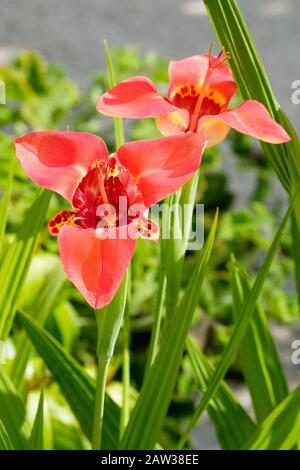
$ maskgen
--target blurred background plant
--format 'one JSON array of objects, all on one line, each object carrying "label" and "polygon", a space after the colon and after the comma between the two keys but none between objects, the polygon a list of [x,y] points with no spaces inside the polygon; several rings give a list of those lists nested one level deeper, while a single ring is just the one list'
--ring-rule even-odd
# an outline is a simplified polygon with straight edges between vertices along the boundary
[{"label": "blurred background plant", "polygon": [[[230,289],[229,260],[232,252],[251,277],[255,276],[263,255],[269,247],[285,204],[284,198],[276,202],[276,212],[272,205],[275,201],[270,198],[274,182],[273,174],[259,146],[249,138],[231,131],[229,140],[223,146],[207,150],[202,161],[197,200],[205,205],[205,226],[209,227],[216,207],[220,207],[221,215],[217,238],[193,328],[197,340],[214,363],[218,360],[231,333],[233,318]],[[113,121],[97,114],[95,108],[99,95],[108,88],[106,73],[103,69],[95,74],[86,93],[82,94],[74,82],[70,80],[61,66],[49,63],[35,51],[24,51],[10,63],[0,67],[0,79],[6,83],[7,105],[0,105],[0,184],[3,189],[7,180],[14,137],[30,131],[60,129],[92,132],[102,136],[112,151],[114,144]],[[95,376],[96,327],[94,313],[71,284],[66,282],[59,263],[56,240],[47,235],[46,223],[22,293],[20,307],[30,313],[46,305],[38,302],[47,293],[47,308],[42,321],[46,328],[83,367],[90,376]],[[44,389],[45,407],[45,447],[57,449],[87,449],[89,444],[60,389],[38,353],[30,346],[17,322],[8,341],[8,358],[4,367],[12,376],[26,403],[29,420],[34,418],[40,390]],[[132,268],[131,337],[131,397],[134,404],[143,378],[153,318],[153,309],[158,286],[157,269],[160,261],[158,245],[139,241]],[[274,323],[290,325],[296,321],[298,313],[297,297],[293,285],[293,263],[290,234],[286,232],[280,249],[264,287],[262,303],[266,313]],[[189,361],[185,357],[160,441],[163,446],[170,449],[178,441],[182,422],[193,413],[195,386]],[[162,93],[166,92],[168,83],[167,68],[168,61],[151,52],[142,55],[133,47],[114,48],[115,71],[119,80],[135,75],[146,75],[157,83]],[[3,246],[8,247],[28,208],[35,198],[37,190],[16,162],[6,233]],[[108,392],[118,404],[121,400],[122,344],[123,338],[121,333],[109,372]],[[154,138],[160,136],[152,119],[126,122],[126,140]],[[189,252],[185,260],[182,287],[185,287],[195,268],[196,257],[194,252]],[[251,188],[242,193],[235,190],[234,178],[246,178],[251,173]],[[48,210],[48,218],[66,206],[61,197],[54,195]],[[238,357],[227,374],[242,384],[243,378]],[[25,343],[27,354],[24,361],[13,360],[22,356]]]}]

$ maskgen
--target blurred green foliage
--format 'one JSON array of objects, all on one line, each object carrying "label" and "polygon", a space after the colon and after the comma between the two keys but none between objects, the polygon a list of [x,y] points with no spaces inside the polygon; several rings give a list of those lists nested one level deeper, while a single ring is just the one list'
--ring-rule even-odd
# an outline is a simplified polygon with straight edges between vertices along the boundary
[{"label": "blurred green foliage", "polygon": [[[232,132],[230,138],[224,146],[206,151],[202,163],[197,202],[205,203],[205,227],[209,222],[217,205],[221,210],[221,220],[208,278],[200,300],[194,328],[201,343],[213,358],[218,358],[231,332],[232,318],[228,265],[231,252],[253,277],[256,272],[263,254],[269,247],[278,222],[266,203],[272,196],[273,177],[262,153],[251,139]],[[100,116],[95,109],[98,98],[108,87],[106,73],[102,70],[95,74],[88,89],[82,93],[60,66],[49,64],[37,52],[25,51],[10,64],[0,66],[0,79],[6,83],[7,105],[0,105],[0,188],[5,186],[13,137],[30,131],[59,129],[92,132],[102,136],[110,149],[114,150],[113,120]],[[139,240],[132,266],[132,314],[131,362],[132,384],[139,389],[143,377],[157,286],[156,274],[159,261],[159,246]],[[45,444],[49,448],[66,449],[87,447],[87,442],[67,404],[39,356],[32,350],[25,374],[28,415],[33,422],[41,386],[45,389],[46,414],[52,424],[46,428]],[[61,288],[46,322],[46,327],[85,368],[93,376],[95,372],[96,333],[94,314],[69,282],[65,282]],[[297,318],[297,299],[291,282],[293,266],[290,238],[287,234],[265,286],[262,302],[267,314],[275,321],[291,324]],[[156,82],[161,93],[166,93],[168,81],[167,70],[168,61],[160,59],[153,51],[143,55],[131,47],[114,49],[115,70],[119,81],[135,74],[146,75]],[[167,422],[161,440],[162,445],[169,447],[178,440],[181,420],[193,412],[193,391],[195,387],[189,361],[184,361]],[[56,239],[48,237],[46,225],[23,291],[21,306],[27,309],[38,293],[49,271],[59,262]],[[24,213],[35,197],[36,189],[17,162],[10,205],[5,245],[9,245],[13,234],[22,221]],[[160,137],[153,120],[125,122],[126,139],[147,139]],[[116,401],[120,400],[121,355],[122,333],[110,369],[108,390]],[[195,257],[193,252],[188,252],[184,268],[183,285],[186,285],[194,269]],[[236,192],[234,181],[250,172],[254,180],[254,189],[242,187]],[[67,204],[56,195],[50,203],[49,218]],[[10,355],[13,357],[20,332],[17,326],[9,340]],[[228,157],[234,162],[235,175],[228,172]],[[246,204],[242,209],[238,203],[241,193]],[[132,389],[132,402],[137,397]]]}]

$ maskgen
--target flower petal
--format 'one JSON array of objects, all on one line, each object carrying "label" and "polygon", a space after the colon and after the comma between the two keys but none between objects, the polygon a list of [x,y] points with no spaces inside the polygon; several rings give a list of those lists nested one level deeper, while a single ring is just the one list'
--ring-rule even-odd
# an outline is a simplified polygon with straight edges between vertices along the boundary
[{"label": "flower petal", "polygon": [[[209,63],[209,57],[207,53],[203,55],[196,55],[177,61],[171,61],[169,67],[169,71],[170,85],[168,94],[168,98],[172,101],[177,88],[189,84],[202,84],[208,71]],[[222,94],[228,103],[235,92],[237,88],[230,71],[226,63],[224,63],[215,68],[209,80],[206,85],[211,88],[214,89]],[[217,56],[211,56],[211,62],[217,59]]]},{"label": "flower petal", "polygon": [[176,190],[192,177],[194,173],[198,168],[206,145],[206,140],[201,134],[193,133],[183,133],[177,135],[155,140],[132,142],[124,145],[117,151],[117,155],[120,161],[127,169],[131,173],[143,195],[145,205],[149,207],[162,199]]},{"label": "flower petal", "polygon": [[140,238],[153,241],[155,242],[159,240],[160,230],[160,228],[158,224],[153,220],[142,216],[142,217],[139,218],[134,220],[132,224],[134,224],[136,228],[137,233]]},{"label": "flower petal", "polygon": [[[224,106],[226,110],[226,108],[229,104],[232,97],[236,92],[237,91],[237,87],[234,81],[232,81],[234,80],[221,82],[215,81],[215,77],[217,79],[215,76],[216,72],[219,69],[216,69],[213,74],[212,77],[213,83],[210,81],[208,81],[209,84],[207,88],[208,88],[208,93],[212,94],[213,92],[218,103],[218,96],[220,97],[219,102],[224,101],[223,107]],[[222,64],[220,67],[226,66],[226,64]]]},{"label": "flower petal", "polygon": [[156,119],[156,124],[160,132],[165,136],[174,135],[184,131],[187,129],[189,121],[189,114],[187,110],[183,109],[179,109],[177,112],[171,113],[166,114],[161,116]]},{"label": "flower petal", "polygon": [[136,240],[127,237],[123,239],[115,238],[109,238],[102,239],[99,235],[99,231],[92,229],[81,229],[64,225],[60,231],[58,237],[60,256],[66,275],[82,294],[90,305],[96,309],[102,308],[112,300],[122,280],[124,274],[130,262],[134,252]]},{"label": "flower petal", "polygon": [[207,148],[209,148],[219,144],[225,139],[231,127],[215,116],[203,116],[198,123],[197,132],[201,133],[208,141]]},{"label": "flower petal", "polygon": [[106,146],[103,140],[97,136],[88,133],[72,132],[34,132],[15,139],[16,153],[24,170],[33,181],[46,188],[55,191],[63,196],[71,202],[73,193],[81,179],[86,173],[88,168],[97,161],[106,159],[108,155]]},{"label": "flower petal", "polygon": [[188,84],[201,84],[205,78],[208,68],[208,55],[197,55],[189,57],[176,61],[171,61],[169,65],[169,78],[170,82],[169,95],[169,99],[172,95],[172,93],[177,87]]},{"label": "flower petal", "polygon": [[269,143],[276,144],[282,143],[290,141],[290,137],[280,124],[274,121],[265,107],[259,102],[252,100],[248,100],[243,103],[236,109],[223,113],[222,113],[214,117],[221,120],[226,124],[240,132]]},{"label": "flower petal", "polygon": [[135,118],[156,117],[176,110],[177,109],[164,98],[158,95],[154,83],[146,77],[136,76],[120,83],[100,97],[97,107],[98,111],[106,115],[114,117]]},{"label": "flower petal", "polygon": [[57,236],[62,226],[66,224],[72,226],[78,226],[76,223],[76,212],[71,210],[62,210],[53,216],[48,223],[48,233],[53,236]]}]

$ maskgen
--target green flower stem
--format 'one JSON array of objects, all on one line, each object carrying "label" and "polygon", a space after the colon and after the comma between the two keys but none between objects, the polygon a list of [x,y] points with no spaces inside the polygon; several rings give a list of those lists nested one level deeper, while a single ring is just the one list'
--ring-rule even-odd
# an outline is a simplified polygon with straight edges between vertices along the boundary
[{"label": "green flower stem", "polygon": [[164,303],[166,291],[166,286],[167,282],[165,270],[161,269],[159,279],[159,288],[156,305],[153,327],[152,328],[149,350],[146,368],[145,373],[145,377],[153,364],[158,351],[159,345],[159,341],[164,310]]},{"label": "green flower stem", "polygon": [[105,388],[108,369],[110,360],[107,356],[107,358],[98,358],[98,365],[96,383],[96,390],[95,403],[94,418],[92,440],[92,450],[100,450],[101,448],[102,431],[103,427],[104,409]]},{"label": "green flower stem", "polygon": [[172,316],[176,307],[181,281],[183,262],[188,243],[188,239],[185,235],[180,239],[176,240],[176,231],[180,228],[183,232],[183,226],[180,227],[180,219],[177,219],[178,214],[173,212],[171,207],[173,203],[179,204],[182,210],[186,210],[184,223],[187,227],[191,227],[193,214],[193,209],[196,201],[197,191],[199,180],[199,172],[198,170],[191,180],[184,185],[182,189],[165,199],[164,210],[162,216],[162,234],[167,232],[166,230],[170,228],[171,240],[166,240],[160,239],[161,252],[160,255],[160,266],[158,283],[159,287],[152,330],[145,377],[154,361],[159,348],[159,340],[163,323],[164,309],[166,303],[166,317],[168,318]]},{"label": "green flower stem", "polygon": [[[164,311],[164,304],[165,300],[167,283],[166,268],[166,247],[165,245],[166,241],[162,239],[162,234],[160,238],[160,265],[158,279],[158,293],[155,307],[153,327],[152,327],[150,343],[146,368],[145,373],[145,378],[154,361],[158,351],[160,334]],[[170,221],[170,213],[169,209],[171,202],[172,195],[165,199],[164,204],[164,208],[162,216],[162,233],[168,228]]]},{"label": "green flower stem", "polygon": [[97,373],[96,389],[92,443],[92,450],[101,450],[101,443],[104,414],[104,406],[105,390],[108,367],[114,351],[115,346],[123,320],[127,296],[128,278],[128,273],[126,273],[117,293],[111,303],[107,306],[100,310],[95,310],[96,321],[98,332],[97,357],[98,368]]},{"label": "green flower stem", "polygon": [[120,437],[122,437],[124,431],[129,420],[130,414],[130,320],[131,298],[131,266],[129,266],[127,271],[128,279],[127,297],[127,301],[124,314],[123,331],[124,338],[123,355],[122,387],[122,404],[120,426]]},{"label": "green flower stem", "polygon": [[[120,434],[122,435],[127,423],[129,419],[129,405],[130,383],[130,352],[129,348],[130,336],[130,288],[131,270],[129,266],[126,277],[129,284],[127,292],[127,304],[124,316],[124,338],[123,361],[123,376],[122,380],[123,384],[123,393],[120,426]],[[104,39],[104,45],[107,67],[108,83],[110,88],[116,85],[116,79],[112,55],[110,49],[108,42]],[[116,149],[123,145],[125,141],[123,125],[122,119],[118,117],[114,117],[114,125]]]},{"label": "green flower stem", "polygon": [[[185,255],[188,245],[190,229],[192,225],[195,202],[196,202],[197,192],[199,181],[200,169],[194,175],[182,188],[172,195],[170,202],[170,208],[168,216],[168,221],[170,228],[170,240],[167,240],[164,251],[167,280],[166,295],[166,317],[173,316],[178,302],[178,298],[180,290],[184,260]],[[172,204],[176,205],[172,209]]]}]

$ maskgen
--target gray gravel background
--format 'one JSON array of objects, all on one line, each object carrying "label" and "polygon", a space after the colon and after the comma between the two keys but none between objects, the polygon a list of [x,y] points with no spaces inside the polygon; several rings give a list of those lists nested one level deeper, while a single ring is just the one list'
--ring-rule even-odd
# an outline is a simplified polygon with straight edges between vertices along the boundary
[{"label": "gray gravel background", "polygon": [[[64,63],[72,77],[84,88],[87,84],[90,76],[104,61],[102,46],[102,39],[107,38],[111,44],[119,45],[130,43],[136,45],[143,51],[154,49],[164,56],[178,58],[207,51],[209,45],[215,38],[202,1],[178,0],[7,0],[0,0],[0,60],[6,57],[19,48],[35,48],[42,52],[48,59]],[[239,4],[258,45],[278,99],[292,118],[296,127],[300,129],[300,106],[291,105],[291,82],[300,77],[300,68],[298,50],[300,39],[299,17],[300,5],[299,0],[239,0]]]},{"label": "gray gravel background", "polygon": [[[153,48],[165,57],[180,58],[189,55],[207,52],[209,45],[215,38],[203,5],[201,1],[175,0],[50,0],[0,0],[0,62],[8,59],[22,48],[36,48],[51,61],[63,63],[71,76],[83,89],[87,86],[90,77],[104,62],[102,43],[103,38],[107,38],[111,45],[134,44],[143,52]],[[299,14],[300,10],[300,0],[239,0],[239,4],[257,43],[278,100],[291,118],[297,130],[300,130],[300,107],[291,103],[292,82],[300,78],[300,63],[298,49],[300,42]],[[274,327],[274,332],[292,387],[300,383],[300,366],[293,366],[290,360],[292,339],[300,338],[300,328],[291,333],[290,329]],[[198,448],[218,448],[214,432],[205,419],[194,435]],[[230,165],[230,160],[226,160],[226,165],[230,170],[233,186],[241,195],[239,206],[244,204],[247,191],[251,186],[251,175],[237,175]],[[242,402],[249,408],[250,401],[245,387],[234,386]],[[283,197],[278,184],[273,189],[280,199]]]}]

